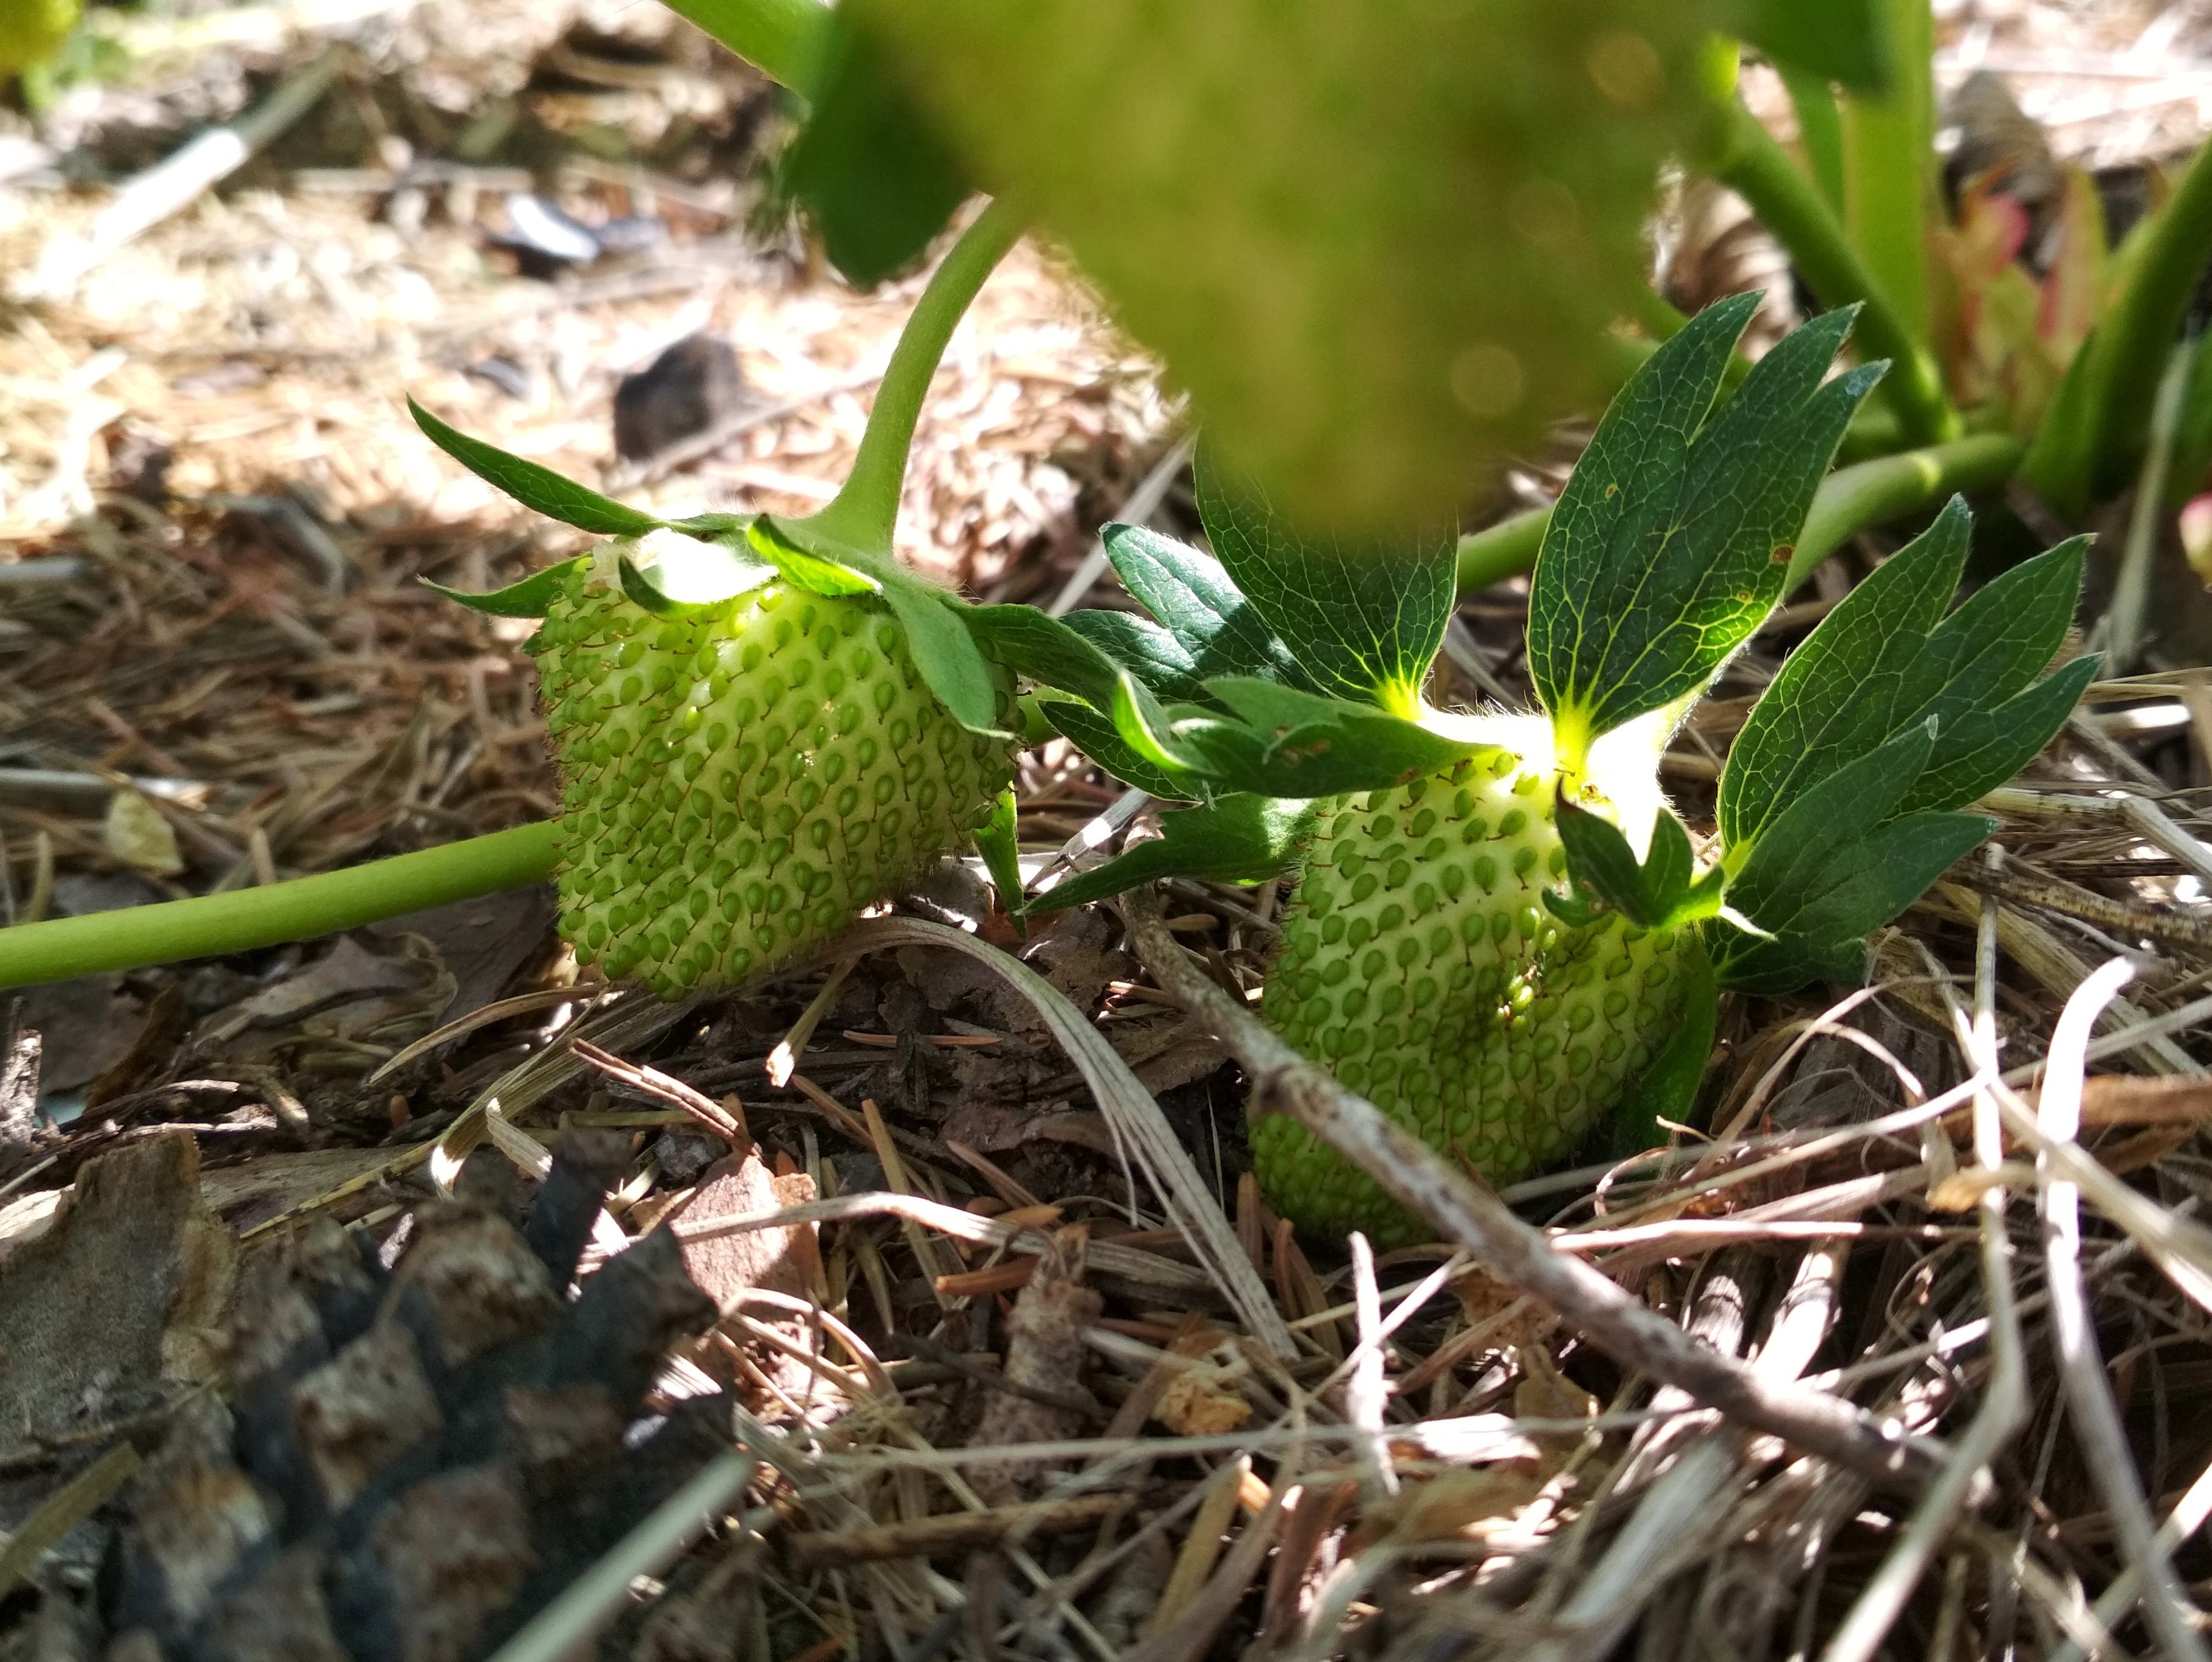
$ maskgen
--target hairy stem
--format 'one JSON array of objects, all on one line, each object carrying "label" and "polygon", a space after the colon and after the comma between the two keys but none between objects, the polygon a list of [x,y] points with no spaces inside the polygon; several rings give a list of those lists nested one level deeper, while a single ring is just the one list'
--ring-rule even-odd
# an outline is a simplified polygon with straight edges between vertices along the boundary
[{"label": "hairy stem", "polygon": [[890,552],[908,457],[919,413],[951,337],[982,284],[1022,233],[1023,218],[1005,199],[994,200],[961,236],[935,270],[897,341],[868,420],[852,470],[836,498],[814,517],[783,525],[801,541],[877,554]]},{"label": "hairy stem", "polygon": [[1738,104],[1732,106],[1729,150],[1715,175],[1747,199],[1761,221],[1783,245],[1820,299],[1827,306],[1863,305],[1855,337],[1864,355],[1892,360],[1881,390],[1910,440],[1923,445],[1955,438],[1960,423],[1948,401],[1936,361],[1883,292],[1818,188],[1750,112]]},{"label": "hairy stem", "polygon": [[[1793,587],[1852,536],[1875,525],[1925,508],[1955,492],[1980,489],[2006,480],[2019,468],[2024,448],[2021,441],[2006,434],[1983,434],[1884,457],[1837,470],[1820,485],[1792,560],[1787,584]],[[1547,506],[1526,512],[1459,539],[1456,588],[1462,597],[1532,568],[1551,514]]]},{"label": "hairy stem", "polygon": [[555,863],[555,826],[544,822],[331,872],[262,887],[0,929],[0,989],[259,949],[338,931],[403,913],[537,882],[551,875]]}]

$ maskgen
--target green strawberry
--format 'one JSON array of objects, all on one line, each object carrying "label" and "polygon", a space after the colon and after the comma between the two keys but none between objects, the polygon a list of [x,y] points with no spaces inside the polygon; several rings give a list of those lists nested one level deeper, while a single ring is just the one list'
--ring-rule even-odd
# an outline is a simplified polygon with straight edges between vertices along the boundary
[{"label": "green strawberry", "polygon": [[[1504,1184],[1571,1155],[1640,1077],[1684,1009],[1688,938],[1676,931],[1638,930],[1611,913],[1581,928],[1564,925],[1543,903],[1567,868],[1553,817],[1553,776],[1501,749],[1399,788],[1338,798],[1322,807],[1284,924],[1285,944],[1267,980],[1262,1012],[1285,1038],[1424,1141]],[[1419,1227],[1364,1173],[1287,1116],[1268,1115],[1251,1127],[1255,1172],[1273,1206],[1302,1227],[1327,1234],[1361,1229],[1384,1246],[1417,1237]]]},{"label": "green strawberry", "polygon": [[[635,974],[663,997],[741,980],[842,930],[859,909],[887,897],[940,857],[963,846],[1012,774],[1009,746],[969,732],[942,707],[918,672],[899,623],[873,600],[818,595],[776,579],[714,604],[657,616],[628,597],[605,561],[580,563],[568,573],[532,643],[563,781],[559,881],[562,932],[580,957],[614,978]],[[1000,673],[1000,703],[1010,704],[1011,683]]]}]

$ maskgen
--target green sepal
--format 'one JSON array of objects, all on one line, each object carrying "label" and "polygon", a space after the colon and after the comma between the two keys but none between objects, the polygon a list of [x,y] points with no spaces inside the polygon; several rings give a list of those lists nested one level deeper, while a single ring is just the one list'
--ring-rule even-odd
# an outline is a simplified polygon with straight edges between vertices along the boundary
[{"label": "green sepal", "polygon": [[1102,534],[1109,560],[1126,588],[1179,645],[1199,677],[1230,675],[1262,677],[1316,692],[1322,689],[1298,665],[1222,564],[1211,555],[1138,525],[1109,523]]},{"label": "green sepal", "polygon": [[1962,499],[1954,497],[1928,530],[1854,588],[1788,659],[1737,736],[1720,781],[1717,812],[1730,869],[1740,869],[1779,814],[1834,772],[1908,731],[1936,721],[1931,755],[1896,809],[1898,814],[1960,807],[2011,777],[2051,739],[2096,672],[2099,660],[2087,656],[2038,681],[2063,640],[2078,598],[2086,543],[2076,537],[2014,567],[1945,616],[1967,559],[1972,519]]},{"label": "green sepal", "polygon": [[1698,1091],[1712,1054],[1717,1026],[1717,982],[1711,959],[1691,938],[1677,958],[1687,980],[1685,1001],[1668,1040],[1646,1071],[1614,1123],[1611,1147],[1612,1156],[1620,1160],[1665,1143],[1669,1134],[1659,1122],[1686,1124],[1694,1110]]},{"label": "green sepal", "polygon": [[1211,697],[1204,690],[1201,668],[1175,634],[1149,619],[1130,612],[1089,610],[1069,613],[1063,622],[1118,668],[1127,670],[1164,700],[1188,703],[1211,703]]},{"label": "green sepal", "polygon": [[1012,787],[1002,791],[994,802],[990,817],[974,834],[975,844],[996,889],[1000,907],[1019,919],[1023,914],[1023,882],[1019,862],[1018,803]]},{"label": "green sepal", "polygon": [[1322,691],[1402,713],[1413,713],[1455,604],[1456,533],[1440,531],[1386,543],[1357,543],[1297,533],[1275,512],[1254,484],[1225,477],[1212,458],[1202,453],[1195,475],[1198,506],[1210,541],[1226,573],[1273,634]]},{"label": "green sepal", "polygon": [[557,520],[597,535],[638,537],[664,526],[665,521],[602,495],[537,463],[526,460],[463,434],[434,416],[410,396],[407,407],[419,428],[439,447],[468,470],[526,506]]},{"label": "green sepal", "polygon": [[810,592],[830,597],[884,593],[886,584],[877,575],[853,562],[805,548],[787,533],[785,523],[763,515],[744,529],[750,548],[776,568],[785,580]]},{"label": "green sepal", "polygon": [[1198,796],[1201,775],[1192,757],[1176,749],[1172,718],[1144,683],[1125,670],[1118,674],[1107,711],[1120,742],[1149,767],[1179,785],[1178,795]]},{"label": "green sepal", "polygon": [[1012,742],[1016,737],[1000,725],[998,691],[989,664],[959,614],[966,609],[962,602],[919,579],[908,576],[884,583],[881,594],[905,631],[908,648],[926,682],[949,713],[972,733]]},{"label": "green sepal", "polygon": [[1206,881],[1261,881],[1290,870],[1317,809],[1313,803],[1238,794],[1223,798],[1212,804],[1163,814],[1159,822],[1162,836],[1140,844],[1089,872],[1080,873],[1027,902],[1026,911],[1036,914],[1107,898],[1162,877],[1185,876]]},{"label": "green sepal", "polygon": [[655,550],[655,558],[648,564],[636,563],[624,552],[619,558],[620,579],[624,591],[634,602],[659,615],[698,615],[768,584],[780,575],[776,565],[755,556],[749,546],[688,541],[668,543]]},{"label": "green sepal", "polygon": [[961,615],[987,655],[1040,686],[1072,694],[1099,708],[1110,707],[1119,663],[1083,633],[1071,627],[1073,620],[1054,618],[1033,605],[1008,604],[962,607]]},{"label": "green sepal", "polygon": [[416,579],[438,595],[487,616],[526,618],[544,618],[570,573],[589,563],[592,557],[589,554],[572,557],[537,571],[514,583],[492,591],[470,592],[451,588],[423,577]]},{"label": "green sepal", "polygon": [[1229,718],[1183,706],[1172,726],[1177,752],[1217,788],[1278,798],[1312,798],[1406,785],[1467,758],[1493,754],[1498,746],[1485,739],[1452,737],[1369,705],[1310,694],[1255,677],[1218,677],[1206,683],[1207,690],[1232,713]]},{"label": "green sepal", "polygon": [[1169,800],[1203,800],[1207,792],[1184,771],[1171,773],[1151,765],[1122,741],[1111,718],[1086,704],[1073,700],[1046,697],[1038,701],[1038,710],[1060,734],[1111,776],[1152,796]]},{"label": "green sepal", "polygon": [[1557,798],[1555,822],[1576,889],[1585,893],[1545,891],[1545,906],[1564,921],[1578,927],[1594,920],[1601,906],[1620,913],[1630,922],[1646,929],[1671,928],[1711,917],[1721,909],[1725,874],[1717,865],[1700,876],[1694,871],[1695,856],[1686,829],[1674,815],[1662,808],[1656,815],[1648,858],[1640,864],[1622,832],[1609,821],[1573,803],[1562,789]]},{"label": "green sepal", "polygon": [[1577,765],[1597,737],[1699,689],[1762,623],[1782,592],[1803,519],[1852,415],[1882,372],[1873,364],[1823,380],[1856,314],[1852,307],[1825,314],[1798,328],[1761,359],[1731,397],[1715,408],[1732,350],[1759,298],[1740,294],[1707,308],[1657,349],[1613,402],[1548,521],[1532,579],[1528,643],[1529,667],[1567,764]]}]

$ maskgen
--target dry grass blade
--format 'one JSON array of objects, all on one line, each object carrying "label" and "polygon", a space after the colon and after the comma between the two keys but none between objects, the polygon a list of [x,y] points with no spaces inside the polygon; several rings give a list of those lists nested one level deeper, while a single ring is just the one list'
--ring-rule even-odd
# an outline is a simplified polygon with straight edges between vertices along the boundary
[{"label": "dry grass blade", "polygon": [[1778,1386],[1702,1348],[1602,1274],[1553,1249],[1544,1237],[1413,1137],[1301,1056],[1190,962],[1163,925],[1151,897],[1139,891],[1122,901],[1137,954],[1163,987],[1185,1004],[1237,1058],[1252,1081],[1256,1105],[1290,1113],[1373,1174],[1393,1196],[1437,1223],[1455,1243],[1472,1250],[1491,1272],[1532,1294],[1608,1353],[1729,1416],[1820,1453],[1884,1486],[1917,1489],[1932,1477],[1935,1461],[1926,1448],[1894,1435],[1848,1404],[1811,1390]]},{"label": "dry grass blade", "polygon": [[1298,1351],[1286,1325],[1182,1142],[1125,1061],[1064,995],[1019,960],[954,928],[915,919],[884,918],[863,921],[844,937],[844,945],[854,952],[906,944],[943,945],[987,964],[1033,1004],[1084,1077],[1120,1143],[1129,1149],[1167,1210],[1250,1333],[1278,1357],[1292,1358]]}]

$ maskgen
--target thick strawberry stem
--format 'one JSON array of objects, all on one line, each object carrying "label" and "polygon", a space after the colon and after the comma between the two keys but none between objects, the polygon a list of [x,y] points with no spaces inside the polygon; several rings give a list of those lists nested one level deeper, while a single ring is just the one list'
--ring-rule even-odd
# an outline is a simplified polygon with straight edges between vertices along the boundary
[{"label": "thick strawberry stem", "polygon": [[871,553],[890,552],[911,441],[921,406],[953,331],[986,279],[1022,234],[1023,220],[1004,199],[994,201],[959,238],[930,279],[896,345],[877,396],[853,468],[836,498],[819,513],[795,525],[820,540]]},{"label": "thick strawberry stem", "polygon": [[33,985],[81,976],[255,949],[342,931],[404,913],[544,880],[553,874],[556,828],[549,822],[536,822],[495,834],[328,873],[251,889],[0,930],[0,989]]}]

